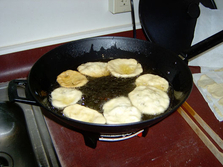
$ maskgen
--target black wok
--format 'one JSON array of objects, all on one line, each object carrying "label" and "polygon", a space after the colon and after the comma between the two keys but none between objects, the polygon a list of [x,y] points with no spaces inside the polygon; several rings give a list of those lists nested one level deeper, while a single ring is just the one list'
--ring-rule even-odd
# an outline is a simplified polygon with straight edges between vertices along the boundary
[{"label": "black wok", "polygon": [[[24,81],[18,80],[14,80],[10,82],[8,92],[10,101],[15,101],[39,105],[55,116],[66,124],[70,125],[78,129],[99,134],[117,134],[129,132],[134,132],[151,126],[164,119],[179,108],[188,97],[192,89],[193,81],[191,71],[185,62],[174,53],[163,48],[153,43],[146,41],[132,38],[116,37],[96,37],[94,38],[84,39],[68,43],[60,46],[50,51],[41,57],[33,66],[29,74],[28,79]],[[116,58],[135,58],[144,68],[148,68],[167,79],[172,86],[175,93],[180,94],[179,98],[174,97],[169,108],[166,112],[151,119],[135,123],[123,124],[119,125],[97,124],[83,122],[70,119],[51,109],[49,102],[47,102],[46,97],[42,92],[48,92],[51,87],[56,81],[56,77],[62,72],[68,69],[76,70],[76,69],[80,64],[92,61],[102,61]],[[26,98],[18,97],[16,90],[17,85],[25,83],[27,91],[31,93],[31,97],[27,96]]]}]

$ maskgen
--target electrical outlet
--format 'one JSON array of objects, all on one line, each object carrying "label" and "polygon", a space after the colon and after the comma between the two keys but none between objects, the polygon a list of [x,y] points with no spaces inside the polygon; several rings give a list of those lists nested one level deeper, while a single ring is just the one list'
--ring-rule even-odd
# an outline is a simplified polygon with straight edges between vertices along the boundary
[{"label": "electrical outlet", "polygon": [[129,12],[131,11],[131,7],[130,0],[109,0],[109,11],[113,13],[114,14],[118,13]]}]

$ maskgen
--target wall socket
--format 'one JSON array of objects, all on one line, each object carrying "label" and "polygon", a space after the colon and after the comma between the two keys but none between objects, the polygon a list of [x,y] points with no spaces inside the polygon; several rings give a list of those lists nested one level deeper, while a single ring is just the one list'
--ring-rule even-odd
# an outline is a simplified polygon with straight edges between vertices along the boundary
[{"label": "wall socket", "polygon": [[130,0],[109,0],[109,11],[113,13],[114,14],[118,13],[129,12],[131,11],[131,7]]}]

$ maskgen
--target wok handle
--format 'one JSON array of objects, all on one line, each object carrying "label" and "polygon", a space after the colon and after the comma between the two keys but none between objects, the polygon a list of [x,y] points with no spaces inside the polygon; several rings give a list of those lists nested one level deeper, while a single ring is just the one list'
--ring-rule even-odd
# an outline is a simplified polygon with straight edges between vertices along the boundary
[{"label": "wok handle", "polygon": [[[37,105],[37,103],[33,98],[30,93],[28,89],[27,82],[27,80],[13,80],[9,82],[8,87],[8,93],[9,101],[14,102],[19,102],[33,105]],[[27,97],[20,97],[18,94],[18,89],[21,88],[24,90],[25,90],[25,96]]]},{"label": "wok handle", "polygon": [[180,54],[180,55],[184,57],[184,61],[185,59],[186,61],[190,59],[207,50],[221,43],[222,41],[223,43],[223,30],[221,30],[221,31],[200,42],[194,45],[188,49],[187,49]]}]

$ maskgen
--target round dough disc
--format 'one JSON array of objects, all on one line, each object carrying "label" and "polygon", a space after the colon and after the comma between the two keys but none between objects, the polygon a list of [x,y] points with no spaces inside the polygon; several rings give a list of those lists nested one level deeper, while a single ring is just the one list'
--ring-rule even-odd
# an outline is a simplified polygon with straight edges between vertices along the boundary
[{"label": "round dough disc", "polygon": [[133,105],[134,106],[139,109],[142,113],[146,114],[155,115],[163,113],[168,107],[170,102],[170,100],[166,92],[162,91],[161,90],[154,87],[148,86],[137,86],[133,91],[128,94],[129,98]]},{"label": "round dough disc", "polygon": [[136,107],[132,106],[132,105],[129,99],[126,97],[121,96],[110,100],[103,105],[103,110],[104,110],[103,114],[108,124],[115,124],[128,123],[137,122],[141,120],[141,113]]},{"label": "round dough disc", "polygon": [[61,86],[65,87],[70,88],[80,87],[86,84],[88,81],[86,77],[80,73],[76,71],[70,70],[68,70],[61,73],[61,74],[57,76],[57,81],[60,85]]},{"label": "round dough disc", "polygon": [[79,68],[77,68],[79,72],[85,75],[93,77],[99,77],[108,76],[110,73],[107,68],[107,63],[103,62],[89,62],[84,64],[83,64],[79,66],[77,67]]},{"label": "round dough disc", "polygon": [[214,84],[208,86],[207,89],[210,94],[215,98],[219,98],[223,97],[223,83],[219,83],[221,84],[214,83]]},{"label": "round dough disc", "polygon": [[209,85],[211,85],[215,83],[215,81],[207,76],[208,75],[203,74],[203,76],[202,74],[200,78],[197,82],[197,85],[200,87],[205,88]]},{"label": "round dough disc", "polygon": [[51,102],[54,107],[59,108],[63,108],[69,105],[77,103],[81,98],[82,94],[82,92],[73,88],[67,88],[61,87],[56,89],[51,92]]},{"label": "round dough disc", "polygon": [[163,91],[167,92],[169,87],[169,84],[167,80],[157,75],[151,74],[146,74],[139,76],[136,80],[135,82],[136,86],[152,86],[157,88]]},{"label": "round dough disc", "polygon": [[111,74],[116,77],[121,77],[125,78],[132,77],[136,76],[143,72],[143,70],[141,64],[139,63],[134,59],[116,59],[109,61],[107,67]]},{"label": "round dough disc", "polygon": [[67,117],[77,120],[86,122],[95,123],[105,124],[106,122],[106,121],[103,115],[97,111],[84,106],[78,104],[74,104],[67,107],[63,110],[63,114]]}]

